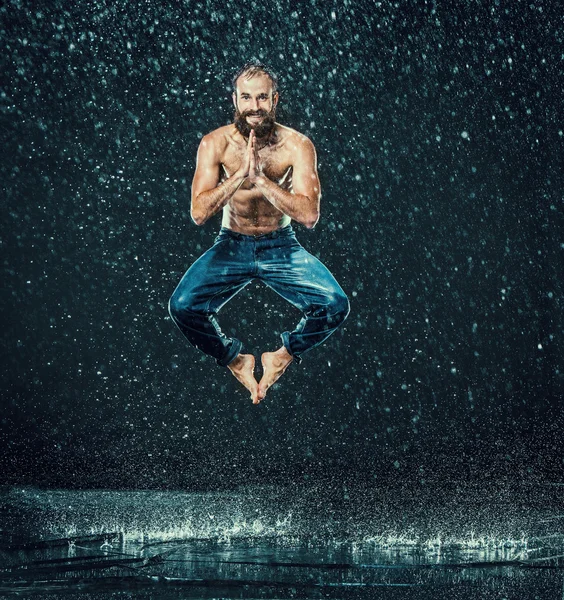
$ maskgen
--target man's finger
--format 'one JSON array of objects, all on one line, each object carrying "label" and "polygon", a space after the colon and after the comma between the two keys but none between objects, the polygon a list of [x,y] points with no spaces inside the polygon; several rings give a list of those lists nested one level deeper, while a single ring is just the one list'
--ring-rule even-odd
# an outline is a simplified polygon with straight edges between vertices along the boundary
[{"label": "man's finger", "polygon": [[253,148],[255,155],[255,157],[258,164],[259,157],[258,153],[258,149],[256,145],[256,139],[254,139],[253,142]]}]

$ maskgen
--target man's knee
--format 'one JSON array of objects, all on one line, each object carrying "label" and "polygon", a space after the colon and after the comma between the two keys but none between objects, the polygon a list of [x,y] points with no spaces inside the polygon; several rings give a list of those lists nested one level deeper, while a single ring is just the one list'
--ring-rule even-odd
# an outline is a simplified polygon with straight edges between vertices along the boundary
[{"label": "man's knee", "polygon": [[347,296],[341,292],[337,292],[332,296],[328,313],[333,324],[339,324],[345,321],[350,311],[350,303]]},{"label": "man's knee", "polygon": [[174,321],[178,320],[178,316],[181,311],[181,307],[178,296],[175,294],[171,294],[173,295],[169,298],[168,305],[168,310],[169,314]]},{"label": "man's knee", "polygon": [[174,292],[169,300],[168,307],[169,314],[174,321],[185,321],[190,318],[190,314],[194,314],[193,303],[190,296],[182,293]]}]

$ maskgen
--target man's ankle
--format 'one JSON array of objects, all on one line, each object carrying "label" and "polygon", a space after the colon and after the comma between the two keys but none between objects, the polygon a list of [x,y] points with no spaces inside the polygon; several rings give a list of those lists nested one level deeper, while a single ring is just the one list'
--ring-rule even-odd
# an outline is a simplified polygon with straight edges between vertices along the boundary
[{"label": "man's ankle", "polygon": [[239,354],[227,365],[230,369],[234,368],[236,369],[241,364],[243,359],[241,354]]},{"label": "man's ankle", "polygon": [[281,357],[285,358],[287,360],[293,360],[293,356],[290,354],[285,346],[280,347],[275,353]]}]

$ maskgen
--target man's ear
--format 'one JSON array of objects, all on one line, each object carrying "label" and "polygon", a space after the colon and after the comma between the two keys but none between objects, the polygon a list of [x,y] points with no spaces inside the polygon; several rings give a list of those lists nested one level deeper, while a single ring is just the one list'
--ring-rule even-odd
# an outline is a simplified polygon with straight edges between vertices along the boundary
[{"label": "man's ear", "polygon": [[232,97],[235,108],[237,108],[237,97],[236,92],[233,92]]},{"label": "man's ear", "polygon": [[273,106],[276,107],[279,99],[279,93],[277,92],[275,92],[273,96]]}]

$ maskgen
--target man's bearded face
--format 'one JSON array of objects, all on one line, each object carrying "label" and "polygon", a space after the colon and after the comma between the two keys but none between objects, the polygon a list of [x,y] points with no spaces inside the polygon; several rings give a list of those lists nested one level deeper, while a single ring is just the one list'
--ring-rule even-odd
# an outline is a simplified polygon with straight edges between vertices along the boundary
[{"label": "man's bearded face", "polygon": [[[274,105],[271,110],[267,111],[263,109],[247,110],[241,113],[237,107],[235,111],[234,123],[238,130],[244,137],[248,137],[253,128],[258,139],[259,138],[263,138],[268,136],[273,130],[275,123],[275,117],[276,109]],[[247,121],[247,117],[260,117],[254,123],[250,123]]]}]

